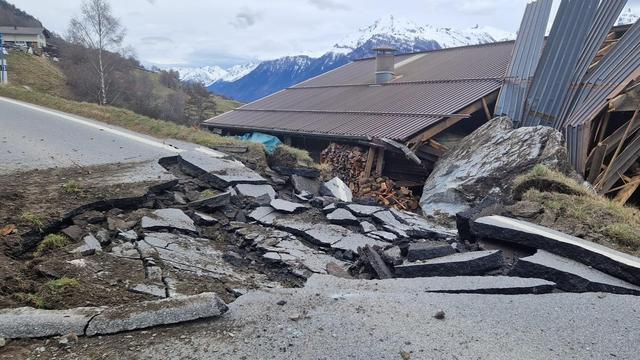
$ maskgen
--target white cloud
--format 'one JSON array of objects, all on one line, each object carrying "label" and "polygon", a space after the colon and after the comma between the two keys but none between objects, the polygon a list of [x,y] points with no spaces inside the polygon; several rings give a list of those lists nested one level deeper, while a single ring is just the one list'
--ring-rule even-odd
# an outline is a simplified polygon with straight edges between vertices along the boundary
[{"label": "white cloud", "polygon": [[[518,28],[527,0],[272,0],[183,0],[179,1],[157,0],[111,0],[112,9],[128,30],[125,44],[132,46],[143,63],[194,65],[216,65],[227,66],[259,59],[269,59],[281,56],[324,51],[353,31],[371,24],[374,20],[391,14],[420,23],[446,27],[467,28],[476,25],[487,25],[513,32]],[[70,17],[79,12],[81,0],[48,1],[36,0],[14,0],[17,6],[39,18],[48,29],[64,34]],[[639,9],[640,0],[632,0],[629,5]]]}]

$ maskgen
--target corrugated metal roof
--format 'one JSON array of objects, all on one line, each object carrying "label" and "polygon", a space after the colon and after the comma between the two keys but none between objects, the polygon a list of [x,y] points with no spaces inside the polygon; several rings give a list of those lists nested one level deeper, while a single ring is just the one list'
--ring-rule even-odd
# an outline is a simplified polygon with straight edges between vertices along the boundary
[{"label": "corrugated metal roof", "polygon": [[545,34],[551,10],[552,0],[540,0],[527,4],[513,52],[512,59],[507,72],[506,77],[497,101],[495,115],[508,115],[516,125],[521,122],[524,104],[531,80],[535,72],[543,49]]},{"label": "corrugated metal roof", "polygon": [[386,138],[403,141],[446,117],[453,115],[470,104],[499,89],[511,56],[513,41],[492,44],[457,48],[396,56],[396,79],[388,84],[374,85],[375,59],[359,60],[317,77],[209,120],[205,124],[215,127],[282,132],[365,138]]}]

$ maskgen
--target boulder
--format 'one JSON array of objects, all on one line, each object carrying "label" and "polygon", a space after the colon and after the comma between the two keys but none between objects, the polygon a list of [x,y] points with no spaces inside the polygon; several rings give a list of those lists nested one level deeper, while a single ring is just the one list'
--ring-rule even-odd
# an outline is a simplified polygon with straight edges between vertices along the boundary
[{"label": "boulder", "polygon": [[353,200],[353,196],[351,190],[340,178],[336,177],[329,181],[324,183],[320,189],[320,193],[325,196],[330,196],[344,202],[350,202]]},{"label": "boulder", "polygon": [[514,129],[511,120],[506,117],[500,117],[490,121],[462,140],[459,144],[440,159],[425,184],[420,204],[425,214],[433,215],[438,211],[452,216],[470,208],[490,194],[506,197],[510,194],[512,182],[516,177],[527,172],[539,163],[567,174],[571,172],[564,143],[561,133],[552,128],[540,126]]}]

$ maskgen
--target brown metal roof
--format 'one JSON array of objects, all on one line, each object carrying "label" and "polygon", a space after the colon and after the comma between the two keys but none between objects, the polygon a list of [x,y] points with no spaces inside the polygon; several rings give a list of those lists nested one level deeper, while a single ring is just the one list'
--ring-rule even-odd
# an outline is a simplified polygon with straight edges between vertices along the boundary
[{"label": "brown metal roof", "polygon": [[373,138],[388,138],[402,141],[460,110],[481,98],[499,89],[511,56],[513,41],[486,45],[472,46],[396,56],[396,78],[388,84],[374,86],[375,58],[356,61],[287,89],[206,121],[205,124],[214,127],[342,137]]}]

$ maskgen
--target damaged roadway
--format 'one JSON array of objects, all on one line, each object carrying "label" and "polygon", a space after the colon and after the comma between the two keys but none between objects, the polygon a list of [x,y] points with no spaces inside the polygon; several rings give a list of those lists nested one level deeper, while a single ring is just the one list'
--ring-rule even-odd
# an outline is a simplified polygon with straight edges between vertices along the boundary
[{"label": "damaged roadway", "polygon": [[[83,359],[88,358],[240,358],[404,358],[407,353],[413,358],[528,358],[607,357],[632,358],[637,352],[632,340],[640,334],[634,321],[640,300],[638,296],[603,293],[572,294],[586,289],[561,286],[562,277],[548,278],[567,261],[545,262],[545,266],[558,267],[543,273],[506,261],[502,251],[483,249],[480,244],[461,241],[455,230],[438,225],[433,219],[384,207],[352,203],[351,192],[343,181],[301,177],[292,169],[275,172],[256,172],[224,154],[185,144],[180,149],[149,138],[152,144],[125,135],[121,137],[153,148],[154,157],[138,162],[123,160],[104,181],[116,186],[130,179],[139,186],[135,200],[118,202],[109,197],[67,213],[77,203],[71,201],[54,231],[68,234],[71,244],[38,254],[34,246],[21,250],[19,261],[29,261],[21,271],[36,270],[41,282],[77,277],[80,284],[63,291],[63,300],[41,293],[51,311],[20,307],[14,302],[0,312],[0,338],[62,336],[56,340],[12,340],[0,350],[0,355],[28,354],[33,358]],[[117,133],[60,117],[99,136],[121,136]],[[76,317],[65,318],[74,324],[50,321],[70,307],[80,308]],[[486,228],[473,236],[505,240]],[[37,334],[39,322],[62,328]],[[88,335],[75,340],[82,346],[69,345],[68,339],[78,335]],[[46,290],[57,282],[30,284]],[[604,277],[593,269],[588,277],[599,281]],[[620,292],[606,286],[591,289]],[[101,173],[87,175],[99,182]],[[114,334],[96,339],[96,334]],[[152,327],[144,331],[120,332]],[[90,196],[76,200],[94,201]],[[19,326],[25,318],[29,326]]]}]

